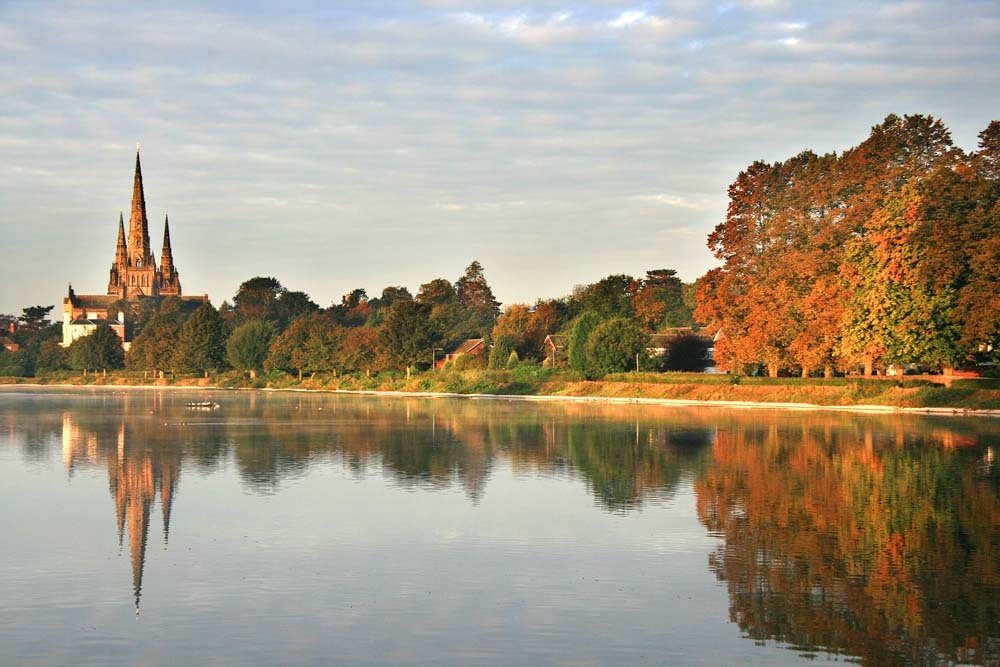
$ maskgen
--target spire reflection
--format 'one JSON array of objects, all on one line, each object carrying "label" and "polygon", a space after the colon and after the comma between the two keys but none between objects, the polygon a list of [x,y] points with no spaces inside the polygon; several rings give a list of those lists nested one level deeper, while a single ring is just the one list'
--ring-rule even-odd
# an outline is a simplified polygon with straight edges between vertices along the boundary
[{"label": "spire reflection", "polygon": [[104,462],[107,469],[110,493],[114,503],[119,547],[123,547],[127,535],[132,574],[132,588],[135,605],[135,614],[139,614],[143,575],[145,566],[151,511],[158,497],[163,521],[163,538],[165,544],[169,536],[171,510],[180,474],[181,454],[177,448],[143,445],[144,438],[133,437],[123,418],[112,431],[86,431],[76,422],[72,412],[63,412],[63,461],[71,475],[77,463],[85,462],[94,465]]}]

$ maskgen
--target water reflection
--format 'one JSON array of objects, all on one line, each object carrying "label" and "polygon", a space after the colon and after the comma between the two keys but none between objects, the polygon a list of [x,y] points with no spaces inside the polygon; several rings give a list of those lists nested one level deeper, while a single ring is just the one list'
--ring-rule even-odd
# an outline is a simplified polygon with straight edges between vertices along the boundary
[{"label": "water reflection", "polygon": [[[63,462],[69,473],[82,466],[106,468],[117,521],[119,546],[127,539],[132,566],[132,586],[138,615],[152,511],[158,497],[163,523],[163,541],[168,542],[172,507],[183,465],[211,471],[232,461],[245,485],[255,493],[276,494],[282,483],[305,473],[312,462],[338,458],[346,469],[361,477],[376,471],[400,487],[446,489],[458,484],[474,504],[482,498],[494,464],[507,461],[516,473],[566,476],[583,480],[602,509],[621,513],[650,501],[663,502],[673,494],[683,474],[701,468],[715,431],[708,418],[677,415],[672,419],[652,418],[631,407],[557,406],[531,410],[509,403],[438,402],[419,399],[388,400],[328,399],[309,397],[292,400],[248,394],[226,401],[221,412],[191,411],[178,398],[147,391],[92,395],[84,404],[65,407],[59,426]],[[43,443],[45,427],[57,424],[41,418],[29,439]],[[111,420],[97,412],[94,403],[115,416]]]},{"label": "water reflection", "polygon": [[775,639],[797,650],[820,650],[857,656],[867,665],[999,664],[1000,655],[1000,483],[993,444],[997,441],[994,423],[977,433],[977,422],[923,423],[921,428],[906,428],[906,422],[840,421],[816,419],[752,424],[720,430],[712,451],[713,462],[697,478],[698,514],[705,527],[725,540],[711,557],[710,567],[729,589],[731,618],[753,640]]},{"label": "water reflection", "polygon": [[169,537],[171,510],[174,496],[180,476],[181,452],[178,448],[151,445],[148,438],[133,432],[122,418],[112,439],[104,429],[86,429],[76,422],[72,412],[64,411],[62,423],[62,460],[70,474],[81,464],[106,465],[110,492],[114,502],[117,523],[118,543],[121,549],[127,534],[132,573],[132,587],[135,603],[135,614],[139,613],[143,574],[145,565],[151,509],[159,496],[163,538],[165,545]]},{"label": "water reflection", "polygon": [[[67,474],[94,476],[109,531],[99,539],[129,552],[132,578],[116,573],[139,611],[148,564],[146,607],[154,607],[158,565],[177,556],[148,549],[150,540],[168,547],[173,520],[176,541],[184,539],[184,526],[200,522],[177,501],[187,493],[212,503],[220,487],[204,481],[214,477],[240,480],[234,495],[253,500],[263,513],[301,480],[320,470],[337,470],[345,481],[335,495],[348,512],[317,516],[354,520],[368,532],[357,544],[332,530],[344,543],[335,557],[351,564],[319,597],[362,589],[385,572],[366,569],[383,517],[352,506],[356,498],[386,498],[352,493],[354,479],[444,500],[433,511],[512,503],[509,495],[526,489],[508,479],[550,482],[531,499],[564,507],[567,488],[585,489],[591,509],[575,503],[566,515],[596,514],[606,523],[578,523],[581,532],[538,546],[523,561],[523,543],[496,558],[534,565],[558,564],[529,578],[536,606],[559,616],[559,604],[636,614],[635,618],[662,618],[699,593],[674,587],[676,560],[688,554],[695,570],[709,579],[701,595],[728,594],[729,617],[751,641],[783,645],[803,654],[832,653],[869,665],[1000,664],[1000,474],[996,460],[1000,422],[984,420],[586,405],[248,393],[205,395],[223,404],[213,413],[185,409],[190,393],[152,391],[28,392],[15,400],[12,392],[0,393],[0,431],[31,467],[61,461]],[[420,542],[456,526],[439,523],[428,509],[406,541],[391,541],[382,554],[403,590],[425,590],[425,571],[401,577],[396,551],[401,543],[468,587],[450,584],[449,593],[467,593],[471,611],[481,598],[506,599],[475,576],[491,552],[506,543]],[[564,572],[592,541],[609,547],[590,554],[630,592],[627,604],[614,594],[587,598],[586,571],[568,584]],[[663,556],[649,546],[674,536],[655,524],[663,515],[649,511],[688,502],[691,529],[703,538],[696,516],[718,546],[687,543]],[[214,547],[196,552],[199,559],[233,557],[221,545],[228,524],[199,523]],[[248,590],[246,599],[312,587],[301,582],[268,579],[267,587]],[[232,566],[263,570],[278,557],[265,545]],[[674,638],[664,626],[645,647],[668,657]],[[636,538],[625,526],[645,514],[647,532]],[[706,663],[713,657],[714,637],[700,647]],[[490,514],[473,512],[462,526],[472,526]],[[724,600],[711,613],[725,626]],[[772,650],[741,640],[745,652]],[[795,653],[781,649],[784,664],[797,662]],[[535,639],[543,644],[553,639],[552,627]],[[449,622],[427,628],[448,635]],[[610,615],[602,612],[594,622],[604,628]],[[372,611],[372,629],[385,620]],[[596,633],[591,626],[579,628],[582,637]],[[595,524],[614,529],[595,536]],[[297,604],[311,604],[308,591]]]}]

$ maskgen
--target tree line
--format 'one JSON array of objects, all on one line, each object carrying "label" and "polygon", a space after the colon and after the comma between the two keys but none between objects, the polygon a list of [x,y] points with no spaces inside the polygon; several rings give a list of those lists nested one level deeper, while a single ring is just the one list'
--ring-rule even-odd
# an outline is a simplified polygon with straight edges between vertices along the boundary
[{"label": "tree line", "polygon": [[[206,372],[229,368],[297,374],[374,372],[425,367],[467,338],[484,338],[488,354],[462,362],[500,369],[527,363],[565,365],[590,378],[627,370],[702,370],[709,333],[715,337],[714,360],[731,372],[820,374],[911,367],[945,371],[998,355],[1000,335],[1000,121],[993,121],[979,136],[979,150],[968,154],[953,145],[950,133],[940,120],[925,115],[888,116],[862,143],[839,154],[805,151],[778,163],[754,162],[730,185],[727,216],[708,237],[708,245],[721,264],[694,283],[683,283],[672,269],[649,270],[641,279],[620,273],[574,289],[570,295],[500,308],[478,262],[473,261],[455,282],[440,277],[421,285],[415,296],[404,286],[388,286],[375,298],[359,287],[325,309],[271,277],[253,277],[217,309],[206,303],[191,313],[180,299],[122,301],[131,342],[128,354],[115,349],[113,333],[102,327],[64,351],[58,346],[58,327],[44,320],[52,306],[26,308],[22,317],[0,316],[4,323],[15,322],[20,352],[0,351],[0,374],[27,375],[60,368],[126,368],[161,371]],[[704,327],[702,335],[673,335],[663,356],[650,355],[651,335],[693,325]]]},{"label": "tree line", "polygon": [[737,372],[763,363],[772,377],[782,371],[831,373],[855,368],[869,374],[882,367],[911,365],[948,371],[1000,347],[1000,121],[994,121],[979,136],[979,150],[968,155],[954,146],[949,132],[940,120],[924,115],[889,116],[860,144],[843,152],[819,155],[807,150],[780,163],[753,162],[730,186],[727,217],[710,235],[708,245],[723,265],[706,273],[698,287],[696,318],[718,335],[715,358]]},{"label": "tree line", "polygon": [[[58,325],[50,325],[51,357],[44,365],[35,364],[5,374],[21,375],[60,369],[127,369],[167,373],[214,372],[231,368],[248,372],[253,378],[260,370],[298,375],[360,373],[426,368],[465,340],[483,338],[487,353],[463,360],[466,365],[501,369],[523,364],[566,365],[592,377],[635,368],[637,354],[642,369],[664,368],[675,362],[669,354],[657,359],[649,358],[649,334],[692,325],[694,285],[684,284],[672,269],[650,270],[642,280],[621,273],[574,289],[570,295],[528,304],[513,304],[502,311],[478,261],[473,261],[455,282],[439,277],[421,285],[415,296],[404,286],[387,286],[373,299],[361,288],[350,291],[338,302],[323,309],[303,292],[289,290],[274,277],[254,277],[242,283],[234,297],[217,308],[207,303],[195,307],[175,297],[124,302],[115,305],[127,314],[130,348],[126,354],[111,327],[102,325],[64,350],[58,347]],[[704,343],[691,353],[690,336],[679,336],[677,349],[704,365]],[[561,342],[558,350],[543,345],[547,335]]]}]

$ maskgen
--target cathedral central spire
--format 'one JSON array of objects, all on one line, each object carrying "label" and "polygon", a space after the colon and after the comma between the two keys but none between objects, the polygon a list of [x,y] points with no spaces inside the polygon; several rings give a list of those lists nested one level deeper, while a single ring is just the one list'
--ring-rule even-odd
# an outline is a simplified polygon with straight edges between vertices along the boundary
[{"label": "cathedral central spire", "polygon": [[153,259],[150,247],[149,237],[139,152],[137,147],[131,210],[130,215],[128,242],[128,253],[130,265],[136,267],[149,266],[153,264]]}]

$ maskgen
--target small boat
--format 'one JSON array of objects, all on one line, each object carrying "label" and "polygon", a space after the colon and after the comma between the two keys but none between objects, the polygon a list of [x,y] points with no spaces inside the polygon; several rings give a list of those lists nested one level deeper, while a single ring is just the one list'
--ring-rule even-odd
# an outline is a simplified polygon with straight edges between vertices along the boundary
[{"label": "small boat", "polygon": [[189,409],[208,410],[212,410],[217,409],[221,406],[217,403],[209,401],[203,402],[186,402],[185,407]]}]

